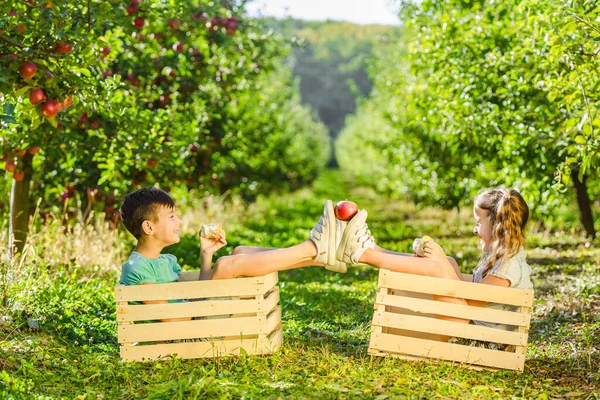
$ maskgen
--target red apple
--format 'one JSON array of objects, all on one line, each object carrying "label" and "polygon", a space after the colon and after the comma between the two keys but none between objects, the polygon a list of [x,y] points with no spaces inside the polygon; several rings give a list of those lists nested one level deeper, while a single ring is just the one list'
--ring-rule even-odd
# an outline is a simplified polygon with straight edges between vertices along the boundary
[{"label": "red apple", "polygon": [[46,96],[42,89],[40,88],[35,88],[33,89],[32,89],[29,95],[29,97],[31,104],[36,104],[42,101],[46,100]]},{"label": "red apple", "polygon": [[26,153],[26,149],[14,149],[13,152],[19,157],[23,157]]},{"label": "red apple", "polygon": [[14,180],[18,181],[22,181],[24,178],[24,172],[22,171],[15,171],[13,175]]},{"label": "red apple", "polygon": [[335,208],[335,214],[336,218],[342,221],[348,221],[352,219],[358,212],[358,208],[355,202],[345,200],[347,201],[342,201],[338,202]]},{"label": "red apple", "polygon": [[153,159],[149,159],[147,162],[148,167],[153,168],[157,165],[157,161]]},{"label": "red apple", "polygon": [[139,6],[140,2],[141,4],[141,0],[131,0],[131,3],[129,3],[133,6],[137,6],[135,7]]},{"label": "red apple", "polygon": [[145,22],[144,18],[140,17],[138,17],[134,19],[133,23],[136,27],[136,28],[140,30],[144,27],[145,23]]},{"label": "red apple", "polygon": [[32,155],[39,153],[40,149],[41,148],[37,145],[35,145],[27,149],[27,152]]},{"label": "red apple", "polygon": [[128,15],[131,15],[138,11],[136,6],[132,4],[133,5],[129,5],[131,6],[126,7],[126,12],[127,10]]},{"label": "red apple", "polygon": [[54,76],[51,72],[47,71],[45,71],[44,74],[48,79],[50,79],[54,78]]},{"label": "red apple", "polygon": [[113,214],[115,212],[115,208],[110,206],[106,206],[108,207],[105,207],[104,212],[107,214]]},{"label": "red apple", "polygon": [[59,111],[58,106],[56,102],[52,100],[46,102],[42,105],[41,110],[42,115],[46,118],[53,118],[58,112]]},{"label": "red apple", "polygon": [[109,55],[111,51],[109,47],[103,47],[101,50],[101,52],[105,55]]},{"label": "red apple", "polygon": [[60,54],[67,54],[71,52],[72,50],[72,45],[67,43],[65,43],[57,42],[55,46],[55,51]]},{"label": "red apple", "polygon": [[25,79],[30,79],[36,74],[37,70],[37,68],[35,64],[31,62],[24,62],[21,66],[19,70],[20,75]]},{"label": "red apple", "polygon": [[183,52],[184,49],[184,45],[182,43],[178,42],[174,44],[173,43],[172,50],[179,53]]},{"label": "red apple", "polygon": [[197,153],[199,149],[199,146],[195,144],[192,144],[190,147],[190,152],[195,153]]},{"label": "red apple", "polygon": [[24,26],[22,24],[18,24],[17,27],[17,28],[21,34],[24,34],[25,30]]},{"label": "red apple", "polygon": [[11,172],[15,171],[16,167],[16,164],[12,161],[7,161],[6,164],[5,169],[7,172]]},{"label": "red apple", "polygon": [[106,196],[105,201],[108,204],[113,204],[115,202],[116,198],[114,194],[110,194]]},{"label": "red apple", "polygon": [[180,27],[180,21],[176,19],[172,19],[169,21],[169,25],[170,29],[175,30],[179,29]]}]

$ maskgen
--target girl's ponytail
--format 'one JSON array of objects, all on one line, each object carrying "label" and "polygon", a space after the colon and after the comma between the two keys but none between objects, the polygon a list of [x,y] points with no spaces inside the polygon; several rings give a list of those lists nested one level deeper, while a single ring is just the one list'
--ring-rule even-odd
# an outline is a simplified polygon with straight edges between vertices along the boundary
[{"label": "girl's ponytail", "polygon": [[524,229],[529,217],[529,209],[524,199],[518,191],[510,189],[491,189],[480,193],[475,199],[475,206],[487,211],[492,224],[492,234],[493,241],[491,250],[482,274],[484,277],[491,270],[498,260],[507,261],[518,253],[524,245],[525,241],[524,233]]}]

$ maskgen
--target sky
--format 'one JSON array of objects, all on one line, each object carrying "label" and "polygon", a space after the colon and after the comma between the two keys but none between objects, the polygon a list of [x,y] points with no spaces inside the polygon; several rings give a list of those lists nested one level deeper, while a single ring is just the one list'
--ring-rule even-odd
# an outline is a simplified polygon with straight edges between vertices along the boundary
[{"label": "sky", "polygon": [[361,24],[399,25],[399,19],[394,11],[393,0],[252,0],[247,3],[246,8],[251,15],[272,16],[278,18],[292,17],[298,19],[323,21],[329,19],[340,21],[346,21]]}]

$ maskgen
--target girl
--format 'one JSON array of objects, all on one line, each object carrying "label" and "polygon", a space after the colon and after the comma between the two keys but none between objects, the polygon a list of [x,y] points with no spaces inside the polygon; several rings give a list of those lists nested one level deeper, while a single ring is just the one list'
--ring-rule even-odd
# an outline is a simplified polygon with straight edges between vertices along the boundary
[{"label": "girl", "polygon": [[[479,237],[481,248],[484,253],[473,275],[473,282],[492,285],[522,289],[532,289],[530,277],[531,267],[525,262],[526,255],[524,249],[524,229],[529,217],[529,209],[521,194],[515,190],[501,189],[489,189],[481,192],[475,197],[473,211],[475,222],[473,233]],[[340,261],[352,265],[362,263],[399,272],[458,280],[463,280],[457,262],[452,257],[447,257],[439,244],[428,240],[424,245],[424,258],[408,254],[392,252],[377,246],[366,225],[367,212],[363,209],[347,224],[335,257]],[[459,304],[465,304],[500,309],[505,306],[479,301],[440,296],[433,296],[437,300]],[[501,327],[496,324],[440,316],[440,318],[466,323],[481,325]],[[507,325],[500,328],[510,329]]]}]

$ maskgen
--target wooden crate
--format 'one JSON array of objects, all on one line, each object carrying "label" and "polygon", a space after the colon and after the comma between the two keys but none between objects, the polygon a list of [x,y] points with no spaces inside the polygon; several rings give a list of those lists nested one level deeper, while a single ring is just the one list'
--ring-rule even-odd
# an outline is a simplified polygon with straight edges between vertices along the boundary
[{"label": "wooden crate", "polygon": [[[183,275],[187,282],[132,286],[118,285],[114,288],[117,305],[118,338],[122,360],[143,361],[156,360],[173,354],[183,359],[227,356],[243,354],[268,354],[278,350],[283,340],[277,271],[266,276],[211,281],[198,281],[199,271],[184,271]],[[163,304],[133,304],[129,303],[156,300],[196,299],[205,297],[205,300]],[[162,318],[202,317],[206,318],[179,322],[159,322]]]},{"label": "wooden crate", "polygon": [[[533,290],[521,290],[462,281],[462,282],[395,272],[381,268],[379,275],[378,288],[368,353],[375,355],[400,357],[410,359],[438,359],[492,368],[523,370],[533,299]],[[455,304],[432,300],[432,295],[440,295],[516,306],[516,311],[503,311],[480,307]],[[470,339],[509,345],[505,351],[470,346],[440,341],[440,335]],[[466,319],[498,323],[515,326],[515,331],[450,321],[435,318],[433,314]]]}]

